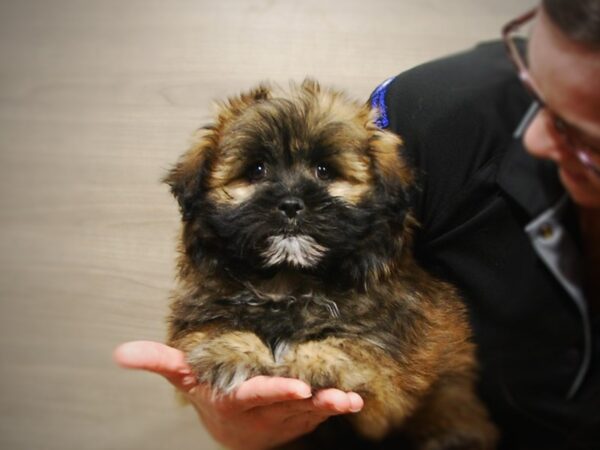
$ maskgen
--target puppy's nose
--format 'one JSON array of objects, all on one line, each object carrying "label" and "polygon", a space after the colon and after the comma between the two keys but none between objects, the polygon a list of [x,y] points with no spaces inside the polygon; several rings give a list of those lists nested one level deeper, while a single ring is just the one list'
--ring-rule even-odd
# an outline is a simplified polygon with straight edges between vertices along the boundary
[{"label": "puppy's nose", "polygon": [[283,212],[287,217],[291,219],[295,217],[304,207],[304,203],[301,198],[293,197],[286,197],[279,205],[279,210]]}]

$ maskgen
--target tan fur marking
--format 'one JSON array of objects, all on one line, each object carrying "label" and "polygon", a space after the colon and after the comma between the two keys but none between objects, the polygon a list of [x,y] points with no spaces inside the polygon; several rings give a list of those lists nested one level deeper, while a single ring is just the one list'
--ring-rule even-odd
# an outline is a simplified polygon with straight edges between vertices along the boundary
[{"label": "tan fur marking", "polygon": [[[368,184],[370,183],[372,179],[368,157],[366,155],[362,155],[358,152],[349,150],[348,151],[344,151],[336,155],[332,159],[343,172],[343,177],[353,182]],[[338,144],[339,146],[343,146],[343,144]]]},{"label": "tan fur marking", "polygon": [[213,189],[219,188],[226,184],[234,177],[238,174],[241,169],[241,162],[238,155],[234,155],[236,156],[221,157],[218,161],[214,163],[207,183],[210,188]]},{"label": "tan fur marking", "polygon": [[335,181],[328,186],[328,192],[331,196],[340,198],[346,201],[351,204],[357,205],[363,196],[369,189],[369,185],[363,184],[352,183],[345,181]]},{"label": "tan fur marking", "polygon": [[218,203],[237,205],[252,197],[255,191],[255,186],[241,180],[236,180],[224,186],[213,188],[209,195],[212,199]]}]

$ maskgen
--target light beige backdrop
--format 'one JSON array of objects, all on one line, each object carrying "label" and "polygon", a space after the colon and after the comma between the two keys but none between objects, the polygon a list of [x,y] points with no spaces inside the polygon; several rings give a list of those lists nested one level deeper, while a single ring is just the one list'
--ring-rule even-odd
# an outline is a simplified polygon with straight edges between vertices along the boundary
[{"label": "light beige backdrop", "polygon": [[310,75],[341,88],[364,100],[380,81],[425,60],[468,47],[480,40],[496,38],[503,23],[533,4],[535,0],[337,0],[166,1],[0,0],[0,450],[217,449],[198,424],[192,410],[175,405],[171,388],[157,376],[117,369],[111,361],[111,350],[121,341],[140,339],[164,339],[168,292],[174,284],[174,243],[179,220],[175,202],[159,179],[187,146],[191,132],[209,119],[211,100],[233,94],[265,78],[284,83]]}]

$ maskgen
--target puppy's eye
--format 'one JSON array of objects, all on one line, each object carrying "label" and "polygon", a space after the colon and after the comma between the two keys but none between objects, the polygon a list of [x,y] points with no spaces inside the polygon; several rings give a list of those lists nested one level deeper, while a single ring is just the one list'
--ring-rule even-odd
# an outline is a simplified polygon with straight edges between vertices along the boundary
[{"label": "puppy's eye", "polygon": [[326,164],[322,163],[318,163],[315,169],[315,174],[318,179],[326,181],[326,180],[330,180],[334,177],[334,173],[330,166]]},{"label": "puppy's eye", "polygon": [[248,179],[253,182],[257,182],[265,178],[267,173],[267,169],[265,163],[261,162],[257,162],[249,166],[247,173]]}]

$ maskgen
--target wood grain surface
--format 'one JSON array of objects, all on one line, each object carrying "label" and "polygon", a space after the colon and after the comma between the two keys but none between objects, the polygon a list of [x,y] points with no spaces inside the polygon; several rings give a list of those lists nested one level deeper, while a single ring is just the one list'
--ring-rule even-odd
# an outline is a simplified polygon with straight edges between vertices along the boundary
[{"label": "wood grain surface", "polygon": [[118,369],[111,360],[112,349],[122,341],[137,339],[164,339],[168,292],[173,286],[177,208],[160,178],[186,147],[192,131],[210,118],[212,100],[238,92],[266,78],[282,83],[308,75],[347,90],[355,97],[364,100],[379,82],[422,61],[469,47],[480,40],[497,38],[502,23],[534,4],[534,0],[351,0],[151,1],[1,0],[0,13],[0,450],[217,449],[203,430],[191,409],[177,406],[170,386],[157,376]]}]

